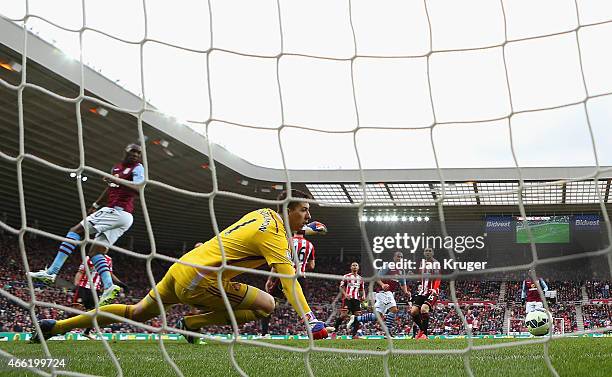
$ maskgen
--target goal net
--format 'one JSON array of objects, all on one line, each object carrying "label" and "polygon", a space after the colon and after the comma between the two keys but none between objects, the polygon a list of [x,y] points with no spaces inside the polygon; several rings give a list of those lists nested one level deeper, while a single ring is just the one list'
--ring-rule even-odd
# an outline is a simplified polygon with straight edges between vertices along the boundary
[{"label": "goal net", "polygon": [[[110,251],[145,266],[147,288],[156,289],[156,263],[175,263],[179,254],[158,246],[162,233],[168,239],[176,229],[154,227],[153,217],[180,217],[195,202],[207,211],[191,222],[205,221],[213,229],[206,239],[219,236],[224,227],[239,218],[228,219],[223,208],[282,207],[282,216],[289,230],[287,206],[293,198],[274,200],[275,189],[307,188],[313,195],[313,220],[319,210],[347,211],[359,228],[352,237],[359,240],[370,301],[364,310],[372,311],[376,273],[401,246],[389,247],[372,223],[439,224],[439,233],[419,239],[414,249],[404,248],[404,256],[421,257],[425,239],[453,263],[450,273],[432,275],[443,280],[441,296],[448,318],[432,318],[442,328],[459,325],[467,346],[450,350],[397,347],[382,316],[375,316],[380,335],[389,338],[384,349],[339,348],[313,339],[308,326],[298,328],[308,338],[306,348],[242,337],[227,291],[220,285],[230,336],[216,337],[175,328],[161,302],[158,324],[146,324],[116,316],[112,318],[153,334],[175,333],[228,344],[230,363],[239,374],[248,375],[234,352],[238,344],[302,355],[305,371],[314,376],[311,354],[325,354],[381,358],[384,375],[392,375],[390,357],[450,354],[461,358],[467,375],[474,375],[469,359],[479,351],[541,343],[548,370],[558,375],[547,351],[553,336],[485,345],[474,343],[471,321],[485,311],[468,298],[472,286],[461,281],[494,275],[537,280],[539,269],[570,262],[598,261],[600,277],[609,278],[612,270],[611,225],[606,206],[612,177],[609,117],[612,83],[609,41],[612,34],[612,7],[604,2],[574,1],[511,2],[493,1],[332,2],[322,0],[303,2],[265,1],[213,1],[163,5],[159,2],[127,1],[116,7],[77,0],[60,10],[36,1],[0,5],[0,42],[14,53],[0,57],[0,86],[15,98],[12,145],[0,148],[0,160],[14,172],[16,219],[0,219],[1,230],[19,238],[19,264],[26,273],[41,262],[28,256],[26,238],[32,235],[77,245],[76,257],[85,263],[86,247],[95,243],[88,231],[78,243],[31,219],[32,204],[66,182],[30,193],[24,177],[36,177],[36,167],[71,175],[82,220],[88,215],[87,175],[113,178],[106,167],[89,164],[96,154],[111,153],[96,141],[84,120],[86,116],[128,115],[135,119],[129,137],[115,136],[126,144],[135,140],[141,145],[145,180],[137,186],[145,251],[122,243]],[[482,268],[463,258],[481,239],[472,234],[456,238],[449,208],[475,205],[513,206],[512,232],[520,230],[524,253]],[[586,203],[600,211],[603,243],[583,253],[541,257],[542,244],[563,241],[566,218],[530,219],[532,205]],[[66,110],[77,138],[72,146],[75,165],[58,163],[52,135],[37,135],[37,124],[27,120],[37,109],[35,99],[29,108],[25,100],[32,92]],[[21,297],[2,287],[0,295],[28,311],[36,333],[43,336],[38,321],[41,310],[81,315],[83,310],[43,299],[30,278],[24,277],[28,294]],[[175,183],[184,182],[179,143],[203,153],[201,158],[185,161],[206,171],[206,178],[193,173],[206,189]],[[76,84],[76,94],[43,79],[45,70],[34,71],[34,61]],[[314,271],[306,277],[331,282],[327,306],[331,305],[344,274]],[[262,278],[279,274],[233,266],[225,260],[212,272],[240,271]],[[168,340],[155,335],[164,360],[179,377],[183,371],[166,349]],[[99,338],[118,375],[125,374],[106,337]],[[416,293],[424,276],[419,272],[401,275]],[[555,227],[554,238],[549,241],[539,229]],[[566,335],[563,318],[554,318],[561,336]],[[43,354],[52,359],[52,349],[42,340]],[[95,331],[102,332],[96,320],[107,314],[93,313]],[[503,324],[503,308],[490,309]],[[330,236],[344,224],[328,224]],[[16,356],[0,348],[0,355],[8,360]],[[39,147],[30,149],[30,139],[39,137]],[[599,327],[577,333],[592,333],[611,329]],[[31,372],[46,374],[44,369],[30,366]],[[93,286],[91,269],[85,269],[89,283]],[[508,319],[509,330],[521,320]],[[160,190],[157,202],[146,200]],[[538,294],[544,299],[543,288],[537,283]],[[175,160],[161,160],[160,152]],[[110,128],[95,135],[115,133]],[[499,225],[507,219],[491,219]]]}]

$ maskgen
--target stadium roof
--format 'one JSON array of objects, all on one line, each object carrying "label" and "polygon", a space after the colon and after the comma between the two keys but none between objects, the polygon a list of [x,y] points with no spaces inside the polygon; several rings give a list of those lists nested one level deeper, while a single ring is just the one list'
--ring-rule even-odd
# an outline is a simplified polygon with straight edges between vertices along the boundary
[{"label": "stadium roof", "polygon": [[[204,133],[221,148],[217,159],[244,175],[267,180],[285,180],[280,146],[288,167],[312,172],[295,171],[291,178],[308,182],[316,180],[333,181],[338,169],[347,170],[346,176],[335,181],[359,181],[358,166],[366,169],[366,181],[409,181],[429,172],[432,180],[437,180],[436,165],[446,169],[469,168],[459,180],[480,179],[480,168],[514,167],[514,156],[521,167],[595,166],[595,149],[600,165],[612,165],[610,113],[612,85],[607,54],[612,8],[595,2],[556,2],[538,6],[528,3],[479,3],[458,5],[403,2],[384,4],[358,2],[347,8],[345,3],[315,2],[311,4],[283,3],[278,10],[274,1],[234,6],[225,2],[157,2],[144,5],[137,1],[125,3],[119,12],[112,7],[74,2],[61,10],[48,2],[35,2],[27,9],[18,1],[0,5],[0,13],[25,24],[29,30],[56,47],[53,70],[76,83],[80,83],[79,55],[89,67],[83,76],[87,89],[125,109],[137,112],[141,106],[140,94],[145,88],[149,105],[143,118],[158,128],[167,128],[183,142],[208,154]],[[323,7],[326,15],[315,31],[303,20]],[[129,98],[104,85],[102,78],[127,92],[136,93]],[[23,32],[17,28],[13,48],[20,49]],[[31,37],[30,55],[43,58]],[[385,178],[369,176],[373,169],[382,169]],[[186,120],[167,122],[162,113]],[[503,169],[493,179],[506,178]],[[46,68],[54,62],[39,60]],[[2,35],[10,41],[11,32]]]},{"label": "stadium roof", "polygon": [[[296,188],[309,190],[323,206],[317,212],[317,218],[333,225],[335,236],[324,241],[330,251],[349,244],[359,249],[358,208],[337,209],[328,206],[354,204],[361,200],[360,180],[367,182],[366,207],[401,207],[424,210],[435,216],[435,205],[441,194],[440,171],[446,180],[444,208],[448,218],[479,218],[485,213],[518,212],[516,191],[520,172],[515,168],[456,169],[376,169],[356,170],[290,170],[289,175]],[[79,167],[77,116],[74,98],[79,94],[80,65],[43,40],[28,33],[27,85],[23,91],[24,151],[29,155],[22,162],[27,224],[60,234],[81,215],[75,178],[69,175]],[[191,128],[180,125],[176,120],[154,111],[146,111],[142,114],[143,132],[147,139],[149,177],[156,181],[146,187],[146,199],[158,247],[175,247],[211,236],[209,199],[200,194],[212,192],[213,185],[207,140]],[[80,104],[86,165],[105,171],[119,159],[126,144],[138,140],[138,122],[134,114],[119,109],[138,109],[142,101],[135,95],[88,67],[84,67],[85,95],[90,96]],[[550,168],[522,168],[520,173],[526,184],[522,200],[535,212],[600,211],[596,189],[608,204],[612,170],[607,168],[600,171],[597,187],[588,179],[596,170],[592,167],[554,167]],[[214,210],[221,227],[227,225],[247,209],[262,206],[247,198],[274,199],[286,180],[285,171],[254,165],[218,146],[213,146],[220,194],[214,198]],[[22,76],[17,72],[0,69],[0,92],[0,153],[1,195],[4,199],[0,211],[7,216],[2,221],[18,229],[21,223],[16,160],[19,150],[19,111],[17,90]],[[24,32],[13,23],[0,19],[0,58],[21,63]],[[83,185],[87,202],[93,199],[104,187],[94,171],[86,171],[82,174],[89,178]],[[138,243],[148,243],[142,211],[137,211],[135,225],[130,233]],[[239,193],[243,198],[228,197],[224,192]],[[168,184],[185,191],[170,190]],[[101,116],[100,108],[109,112]]]}]

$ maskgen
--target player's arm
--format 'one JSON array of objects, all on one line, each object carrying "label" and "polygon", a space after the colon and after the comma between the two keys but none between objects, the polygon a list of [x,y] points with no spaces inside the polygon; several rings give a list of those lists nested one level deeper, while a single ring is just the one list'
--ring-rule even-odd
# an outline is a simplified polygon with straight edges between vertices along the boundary
[{"label": "player's arm", "polygon": [[83,275],[83,272],[80,268],[75,275],[74,278],[74,285],[77,286],[81,279]]},{"label": "player's arm", "polygon": [[521,301],[524,303],[526,299],[526,283],[524,279],[522,283],[521,294]]},{"label": "player's arm", "polygon": [[366,301],[367,298],[365,290],[365,285],[363,281],[361,281],[361,293],[362,301]]},{"label": "player's arm", "polygon": [[314,339],[319,339],[328,337],[324,322],[318,321],[310,309],[299,283],[294,279],[296,272],[292,265],[291,256],[289,245],[285,232],[279,230],[275,227],[268,227],[258,238],[259,250],[261,254],[266,260],[268,265],[275,271],[288,277],[280,278],[284,294],[289,302],[301,318],[306,318]]},{"label": "player's arm", "polygon": [[[410,296],[410,292],[405,278],[400,278],[399,281],[399,283],[403,293],[407,296]],[[402,270],[402,274],[404,273]]]},{"label": "player's arm", "polygon": [[540,278],[540,284],[541,288],[544,292],[548,291],[549,288],[548,287],[544,280],[545,279]]},{"label": "player's arm", "polygon": [[339,290],[343,298],[346,298],[347,296],[347,295],[344,288],[345,284],[345,279],[341,280],[339,286]]},{"label": "player's arm", "polygon": [[[265,288],[266,292],[270,293],[272,290],[277,279],[276,278],[272,276],[268,276],[268,278],[265,284]],[[277,272],[273,265],[272,267],[271,270],[271,272],[275,273]]]},{"label": "player's arm", "polygon": [[[288,301],[301,318],[305,318],[309,325],[314,339],[320,339],[328,337],[325,323],[316,319],[309,306],[298,281],[292,278],[280,278],[284,293]],[[273,265],[274,269],[279,273],[286,275],[295,275],[295,270],[291,264],[287,263],[278,263]]]},{"label": "player's arm", "polygon": [[109,178],[105,177],[105,181],[109,183],[109,185],[115,184],[124,186],[131,189],[135,191],[139,191],[140,183],[144,182],[145,177],[144,176],[144,167],[140,164],[133,168],[132,177],[132,183],[125,183],[118,181],[115,177]]},{"label": "player's arm", "polygon": [[310,271],[314,271],[315,267],[315,262],[314,258],[310,260],[309,260],[308,264],[308,268]]},{"label": "player's arm", "polygon": [[[383,290],[387,290],[389,286],[380,279],[377,279],[376,282]],[[387,275],[389,273],[389,269],[385,268],[384,268],[380,270],[379,270],[378,274],[379,278],[381,276]]]},{"label": "player's arm", "polygon": [[326,225],[322,223],[317,221],[313,221],[313,222],[307,224],[303,226],[303,228],[296,233],[309,236],[314,235],[323,235],[327,234],[327,229]]},{"label": "player's arm", "polygon": [[312,249],[312,250],[310,254],[311,258],[308,263],[309,263],[308,268],[309,266],[310,271],[314,271],[315,267],[315,251],[314,244],[313,246],[311,242],[310,245]]},{"label": "player's arm", "polygon": [[106,187],[98,197],[91,205],[87,213],[90,214],[94,212],[99,209],[102,205],[99,203],[102,203],[105,196],[106,196],[108,189],[108,187]]}]

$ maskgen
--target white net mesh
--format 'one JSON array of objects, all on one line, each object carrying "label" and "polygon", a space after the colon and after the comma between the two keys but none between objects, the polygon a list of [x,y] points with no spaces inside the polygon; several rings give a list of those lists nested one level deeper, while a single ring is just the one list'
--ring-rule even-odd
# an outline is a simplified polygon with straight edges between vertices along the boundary
[{"label": "white net mesh", "polygon": [[[80,113],[82,101],[89,101],[119,112],[131,114],[137,118],[139,140],[143,147],[143,163],[145,167],[145,182],[140,186],[139,195],[151,249],[146,256],[114,245],[112,251],[145,260],[150,284],[155,289],[156,284],[151,267],[153,259],[176,262],[175,258],[164,255],[157,251],[144,190],[146,186],[159,186],[178,193],[208,200],[214,232],[219,237],[214,199],[220,196],[255,201],[262,204],[279,204],[275,201],[258,199],[220,190],[211,140],[207,138],[213,189],[208,193],[193,192],[177,188],[166,182],[149,179],[146,142],[143,132],[144,114],[160,112],[149,105],[145,86],[144,47],[150,43],[158,43],[205,55],[206,88],[209,113],[199,125],[207,137],[212,125],[222,124],[247,129],[271,131],[269,127],[260,127],[217,117],[224,111],[215,111],[215,95],[210,87],[216,73],[211,67],[211,54],[222,53],[273,60],[275,64],[276,87],[281,117],[279,127],[274,128],[287,189],[291,190],[292,173],[287,162],[287,148],[284,144],[283,131],[296,129],[331,134],[352,135],[353,150],[361,179],[359,184],[350,187],[353,197],[358,197],[359,203],[327,203],[328,206],[357,208],[360,220],[367,204],[385,205],[385,200],[366,189],[362,152],[358,146],[358,135],[372,129],[393,131],[424,130],[430,143],[429,152],[433,158],[439,179],[438,190],[441,194],[435,199],[443,234],[447,236],[444,205],[466,198],[478,198],[485,201],[498,197],[516,197],[522,218],[528,217],[522,192],[559,184],[580,185],[588,179],[596,183],[611,170],[601,167],[595,134],[589,114],[589,101],[612,93],[589,85],[583,59],[582,36],[597,26],[610,25],[612,20],[585,22],[580,12],[585,2],[567,2],[574,11],[564,14],[576,26],[564,31],[528,36],[512,31],[515,37],[509,38],[508,9],[515,11],[505,2],[481,2],[479,6],[497,7],[503,24],[497,26],[502,40],[484,46],[456,48],[450,46],[434,49],[431,12],[441,12],[440,3],[435,1],[414,2],[414,6],[424,11],[425,23],[412,20],[411,27],[418,27],[417,34],[429,36],[421,54],[358,55],[358,43],[362,37],[367,45],[367,38],[355,31],[352,7],[357,2],[347,1],[344,5],[349,34],[344,36],[353,44],[347,47],[341,59],[334,53],[323,55],[290,52],[285,49],[287,25],[282,21],[288,11],[279,0],[274,4],[279,26],[280,54],[250,54],[216,48],[213,33],[214,13],[209,1],[207,12],[198,16],[209,21],[210,48],[205,49],[187,48],[179,44],[156,40],[148,31],[147,1],[143,1],[144,37],[136,42],[106,33],[88,24],[85,10],[87,4],[82,1],[81,28],[55,27],[78,35],[80,68],[79,95],[73,99],[65,97],[27,81],[28,43],[28,29],[23,27],[24,43],[22,47],[21,81],[17,86],[2,80],[1,84],[17,93],[19,122],[19,155],[12,156],[0,151],[0,157],[16,165],[21,223],[18,229],[0,221],[3,229],[19,236],[19,244],[25,270],[30,271],[24,244],[24,235],[29,232],[61,241],[75,242],[28,225],[23,182],[23,161],[30,160],[65,173],[94,173],[107,177],[111,176],[86,164],[82,122]],[[588,136],[595,164],[592,174],[567,180],[527,185],[524,181],[513,134],[517,132],[514,122],[520,123],[522,114],[574,107],[579,107],[586,121]],[[447,124],[484,124],[500,121],[507,132],[513,162],[520,182],[504,191],[496,191],[480,194],[452,189],[445,185],[445,178],[439,162],[441,150],[434,142],[434,129]],[[352,105],[354,126],[338,131],[323,130],[303,125],[297,125],[285,117],[287,103],[280,66],[281,60],[293,57],[323,61],[343,62],[349,65],[350,77],[345,82],[350,88],[351,97],[343,99]],[[431,109],[431,120],[424,119],[425,126],[402,122],[386,127],[363,126],[362,119],[370,115],[369,109],[361,109],[357,96],[355,78],[356,62],[360,59],[368,59],[374,62],[407,59],[424,60],[427,74],[424,84],[428,95],[419,106]],[[85,32],[99,33],[119,42],[131,44],[139,48],[141,102],[137,108],[122,108],[85,94],[83,54],[83,36]],[[574,45],[579,67],[576,84],[582,93],[572,100],[559,103],[559,99],[550,97],[545,102],[531,101],[525,94],[526,87],[514,86],[508,62],[508,55],[528,44],[555,38]],[[79,168],[60,166],[25,151],[23,91],[28,88],[75,106],[78,131]],[[488,116],[471,119],[469,108],[449,108],[447,96],[454,97],[451,90],[436,93],[436,101],[433,92],[444,88],[445,77],[429,74],[443,63],[446,52],[490,52],[490,58],[503,60],[501,96],[507,100],[501,107],[489,109]],[[475,351],[505,347],[516,347],[530,343],[543,343],[545,360],[551,374],[558,375],[547,352],[551,337],[490,345],[474,345],[464,313],[459,309],[457,313],[468,335],[467,347],[459,349],[398,349],[390,338],[386,350],[342,349],[327,347],[310,339],[307,348],[290,347],[262,341],[241,339],[235,317],[225,291],[221,289],[224,302],[230,316],[234,337],[218,341],[228,343],[232,365],[242,375],[247,375],[238,363],[234,353],[234,345],[240,343],[303,354],[307,374],[314,375],[309,356],[314,352],[382,357],[385,376],[390,376],[389,357],[393,355],[451,354],[462,356],[466,374],[473,375],[470,358]],[[529,227],[526,228],[531,241],[532,263],[493,269],[483,273],[528,269],[535,281],[535,266],[588,257],[606,256],[612,270],[612,247],[576,255],[540,259]],[[24,301],[0,288],[0,294],[30,311],[32,319],[36,325],[35,307],[52,307],[71,313],[83,313],[75,309],[37,299],[32,282],[28,277],[30,300]],[[195,336],[199,334],[177,330],[168,325],[162,303],[158,300],[163,325],[159,328],[127,320],[133,325],[154,333],[175,332]],[[26,24],[34,18],[53,23],[31,11],[26,0],[24,16],[16,18],[1,16],[5,20]],[[600,204],[608,235],[612,230],[601,190],[594,190],[592,202]],[[454,272],[442,278],[449,280],[450,298],[458,306],[455,281],[462,273]],[[179,377],[183,374],[166,351],[163,339],[159,337],[159,347],[165,360]],[[102,338],[105,350],[113,361],[117,374],[122,376],[124,372],[107,341]],[[76,181],[83,219],[87,216],[81,179]],[[369,245],[364,222],[359,223],[371,263],[375,259]],[[85,246],[94,242],[88,232],[80,243],[81,258],[85,260]],[[340,280],[340,275],[312,273],[313,278]],[[224,260],[221,266],[212,270],[219,272],[230,269],[246,271],[230,265]],[[285,223],[288,224],[286,207],[291,197],[283,202]],[[52,356],[44,340],[42,345],[47,358]],[[270,275],[269,271],[250,271],[256,274]],[[32,369],[36,374],[47,375],[42,369]],[[384,321],[378,318],[380,325],[389,333]],[[4,358],[14,357],[4,351],[0,351]],[[108,315],[118,320],[127,321],[121,317]],[[91,273],[87,268],[87,276],[91,283]],[[453,250],[448,250],[451,258],[455,255]],[[514,96],[522,98],[518,104]],[[95,312],[94,319],[102,314]]]}]

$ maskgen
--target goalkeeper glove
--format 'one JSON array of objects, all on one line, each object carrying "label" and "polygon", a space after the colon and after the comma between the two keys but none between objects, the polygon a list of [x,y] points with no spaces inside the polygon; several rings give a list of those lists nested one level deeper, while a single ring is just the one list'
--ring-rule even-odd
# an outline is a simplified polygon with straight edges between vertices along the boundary
[{"label": "goalkeeper glove", "polygon": [[327,232],[327,227],[323,223],[316,221],[314,221],[310,223],[305,225],[302,229],[303,233],[306,235],[325,235]]},{"label": "goalkeeper glove", "polygon": [[313,339],[317,340],[318,339],[324,339],[328,337],[328,333],[326,328],[326,324],[324,322],[316,320],[314,320],[309,322],[309,324],[313,337]]}]

